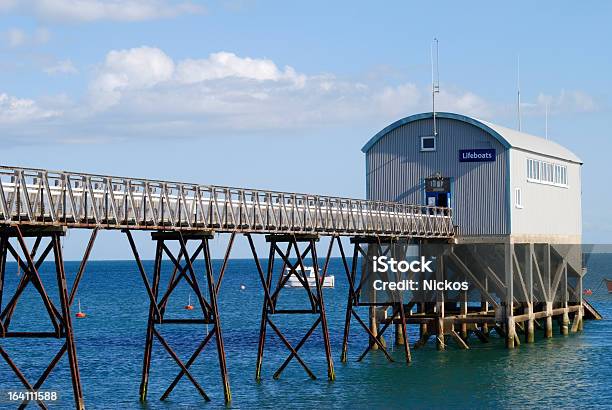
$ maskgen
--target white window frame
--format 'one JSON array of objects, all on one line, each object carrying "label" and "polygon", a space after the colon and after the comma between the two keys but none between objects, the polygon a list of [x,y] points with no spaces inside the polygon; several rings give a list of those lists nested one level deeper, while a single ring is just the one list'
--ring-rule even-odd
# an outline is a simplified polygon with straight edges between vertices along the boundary
[{"label": "white window frame", "polygon": [[[421,136],[420,139],[420,150],[423,152],[429,152],[436,151],[437,147],[437,140],[436,136],[430,135],[428,136]],[[433,148],[426,148],[423,143],[425,139],[433,139],[434,145],[433,143]]]},{"label": "white window frame", "polygon": [[567,165],[563,164],[550,162],[538,159],[531,158],[527,158],[526,162],[527,174],[527,180],[528,182],[554,186],[568,188]]},{"label": "white window frame", "polygon": [[524,207],[523,201],[522,190],[520,187],[515,187],[514,192],[514,197],[515,207],[518,209],[523,209]]}]

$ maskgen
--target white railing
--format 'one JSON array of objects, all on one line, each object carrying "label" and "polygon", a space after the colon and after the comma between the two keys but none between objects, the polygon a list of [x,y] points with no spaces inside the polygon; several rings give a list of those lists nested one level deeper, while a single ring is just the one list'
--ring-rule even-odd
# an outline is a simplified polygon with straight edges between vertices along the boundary
[{"label": "white railing", "polygon": [[397,235],[427,237],[453,237],[452,209],[446,208],[314,195],[194,184],[12,167],[0,166],[0,224],[23,224],[56,225],[82,228],[168,230],[213,230],[221,232],[300,233],[319,233],[345,235],[369,234],[378,235]]}]

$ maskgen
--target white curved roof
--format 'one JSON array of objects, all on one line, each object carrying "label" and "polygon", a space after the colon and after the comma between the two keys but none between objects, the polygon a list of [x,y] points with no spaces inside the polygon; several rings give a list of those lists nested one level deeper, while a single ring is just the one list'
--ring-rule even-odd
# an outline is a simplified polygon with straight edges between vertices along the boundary
[{"label": "white curved roof", "polygon": [[[478,127],[489,133],[507,148],[514,148],[581,164],[584,162],[571,151],[556,142],[505,127],[485,121],[459,114],[444,112],[436,112],[436,118],[445,118],[452,119],[469,123]],[[394,129],[411,122],[432,117],[432,112],[412,115],[399,120],[386,127],[374,136],[366,143],[362,149],[363,152],[367,152],[372,146],[387,134]]]},{"label": "white curved roof", "polygon": [[512,147],[565,160],[582,164],[584,162],[571,151],[563,146],[553,141],[505,127],[482,120],[478,120],[501,135]]}]

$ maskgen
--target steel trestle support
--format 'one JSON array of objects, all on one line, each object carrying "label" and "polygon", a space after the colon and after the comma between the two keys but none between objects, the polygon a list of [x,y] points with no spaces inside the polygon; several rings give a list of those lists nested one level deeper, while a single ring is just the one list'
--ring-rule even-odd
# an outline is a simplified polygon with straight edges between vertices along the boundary
[{"label": "steel trestle support", "polygon": [[[204,399],[209,402],[210,398],[189,369],[210,341],[215,337],[219,365],[226,404],[231,403],[231,394],[217,300],[217,296],[233,243],[233,236],[230,238],[223,265],[215,282],[209,246],[209,241],[214,235],[208,231],[199,232],[161,231],[153,232],[151,235],[156,244],[156,250],[152,281],[150,282],[141,260],[130,230],[124,230],[128,239],[149,298],[150,305],[145,343],[141,383],[139,392],[141,401],[146,401],[153,345],[156,338],[180,369],[160,399],[165,400],[183,377],[187,378]],[[212,329],[208,331],[201,342],[186,362],[183,362],[158,330],[163,324],[184,325],[212,325]],[[180,281],[185,281],[196,296],[195,310],[201,311],[201,317],[197,319],[165,319],[168,300]],[[161,290],[162,266],[165,255],[173,265],[173,271],[169,278],[165,292]],[[199,256],[203,258],[206,289],[199,282],[194,265]],[[177,255],[173,254],[168,245],[170,243],[178,244],[179,250]],[[190,240],[199,244],[191,254],[187,246]]]},{"label": "steel trestle support", "polygon": [[[370,269],[365,269],[365,265],[359,270],[360,255],[363,259],[363,264],[371,262],[373,256],[382,256],[390,253],[398,260],[405,258],[406,246],[406,241],[395,238],[367,237],[355,237],[350,239],[353,246],[353,254],[350,272],[346,269],[347,279],[349,286],[341,358],[341,362],[346,363],[348,358],[348,347],[351,319],[354,318],[368,335],[369,339],[368,345],[356,361],[361,361],[371,349],[380,349],[390,362],[394,361],[388,351],[383,338],[385,331],[394,323],[394,319],[399,318],[399,325],[395,332],[401,332],[406,363],[411,363],[411,355],[407,330],[406,317],[406,307],[402,301],[379,301],[373,300],[365,303],[360,300],[363,291],[369,291],[364,288],[372,274]],[[386,310],[391,309],[390,319],[386,319],[384,325],[379,329],[377,315],[377,307]],[[370,313],[370,325],[366,324],[359,315],[357,308],[362,307],[367,307]],[[345,265],[347,264],[343,251],[341,255]]]},{"label": "steel trestle support", "polygon": [[[67,283],[62,252],[61,240],[65,232],[63,228],[47,227],[32,227],[15,225],[0,228],[0,338],[49,338],[64,339],[64,342],[34,384],[30,383],[5,349],[0,345],[0,354],[26,390],[34,392],[39,390],[62,358],[66,353],[68,357],[75,409],[84,409],[84,403],[70,308],[75,296],[97,234],[97,229],[94,229],[70,292]],[[10,326],[19,300],[30,283],[34,288],[42,300],[54,331],[11,331]],[[23,273],[14,293],[4,306],[3,297],[6,293],[5,282],[7,257],[9,253],[14,257]],[[39,269],[48,256],[53,258],[58,291],[59,309],[55,304],[45,288]],[[28,248],[25,237],[35,238],[32,248]],[[36,257],[43,241],[47,243],[38,257]],[[45,402],[37,401],[38,407],[47,408]],[[20,408],[26,407],[30,402],[26,400],[21,403]],[[11,239],[16,239],[17,247],[11,243]]]},{"label": "steel trestle support", "polygon": [[[273,375],[273,379],[278,379],[289,363],[294,359],[302,366],[310,378],[316,379],[315,375],[301,357],[299,351],[320,325],[322,331],[327,364],[327,372],[328,380],[333,381],[335,377],[327,320],[325,309],[322,285],[326,274],[332,247],[336,238],[332,238],[323,271],[319,273],[319,267],[316,246],[318,235],[301,235],[283,234],[266,236],[266,240],[269,244],[269,251],[267,269],[265,274],[261,265],[251,236],[246,234],[250,245],[264,291],[256,368],[256,380],[261,380],[261,376],[267,329],[271,328],[290,353]],[[316,315],[316,319],[306,333],[296,345],[292,345],[272,319],[276,315],[291,315],[302,314]],[[305,291],[308,298],[309,308],[303,309],[277,309],[279,296],[291,276],[295,276]],[[314,284],[309,282],[305,267],[305,260],[308,260],[314,272]],[[275,274],[274,263],[278,256],[282,263],[282,269]],[[301,251],[300,245],[305,246]]]}]

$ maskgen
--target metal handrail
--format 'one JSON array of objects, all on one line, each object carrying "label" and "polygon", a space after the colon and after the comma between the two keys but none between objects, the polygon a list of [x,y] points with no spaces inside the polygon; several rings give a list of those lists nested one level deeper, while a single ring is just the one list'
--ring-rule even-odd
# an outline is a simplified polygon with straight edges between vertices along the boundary
[{"label": "metal handrail", "polygon": [[56,225],[81,228],[167,230],[213,230],[221,232],[298,233],[319,233],[343,235],[365,234],[428,237],[450,237],[454,235],[451,208],[276,191],[205,185],[137,178],[132,178],[18,167],[0,166],[0,223]]}]

